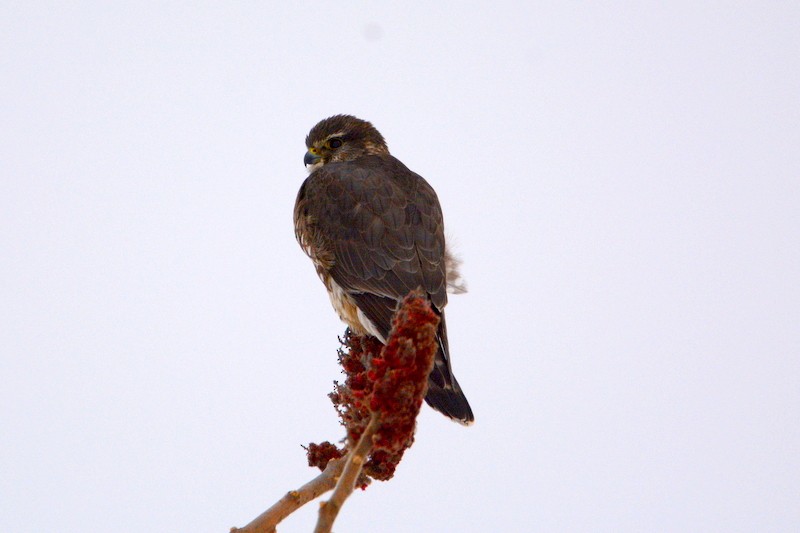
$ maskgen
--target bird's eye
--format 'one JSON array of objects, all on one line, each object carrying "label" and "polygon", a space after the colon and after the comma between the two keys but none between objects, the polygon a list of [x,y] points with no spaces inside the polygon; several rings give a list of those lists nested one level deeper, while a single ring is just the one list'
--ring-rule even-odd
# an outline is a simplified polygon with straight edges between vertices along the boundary
[{"label": "bird's eye", "polygon": [[339,138],[334,138],[329,140],[328,144],[331,149],[336,149],[340,147],[343,143],[343,141]]}]

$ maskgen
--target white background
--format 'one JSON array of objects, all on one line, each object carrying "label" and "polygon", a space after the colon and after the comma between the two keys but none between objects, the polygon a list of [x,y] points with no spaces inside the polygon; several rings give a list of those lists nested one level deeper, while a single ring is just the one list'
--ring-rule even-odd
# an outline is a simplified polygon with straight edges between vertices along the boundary
[{"label": "white background", "polygon": [[[417,436],[393,480],[354,494],[336,524],[339,532],[798,531],[800,518],[800,9],[797,2],[424,3],[377,7],[373,2],[105,3],[5,1],[0,16],[0,531],[222,532],[245,524],[286,492],[313,477],[299,445],[343,436],[327,395],[338,376],[336,336],[344,332],[310,263],[293,240],[292,207],[304,174],[304,135],[319,119],[347,112],[374,122],[398,157],[435,186],[471,292],[451,298],[447,318],[455,371],[478,417],[474,427],[463,428],[424,407]],[[313,503],[281,525],[280,533],[310,531],[317,514]]]}]

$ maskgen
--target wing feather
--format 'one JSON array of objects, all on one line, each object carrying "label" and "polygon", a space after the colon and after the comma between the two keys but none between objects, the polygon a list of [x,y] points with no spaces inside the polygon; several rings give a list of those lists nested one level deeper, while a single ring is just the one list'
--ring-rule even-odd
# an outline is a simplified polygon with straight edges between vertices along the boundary
[{"label": "wing feather", "polygon": [[424,179],[409,170],[394,158],[369,157],[353,162],[329,164],[313,173],[304,186],[306,207],[324,247],[332,252],[333,263],[329,273],[339,286],[352,295],[371,294],[395,303],[365,304],[362,311],[382,329],[388,327],[395,304],[410,291],[419,288],[428,293],[437,310],[441,311],[446,303],[443,224],[441,210],[436,195]]}]

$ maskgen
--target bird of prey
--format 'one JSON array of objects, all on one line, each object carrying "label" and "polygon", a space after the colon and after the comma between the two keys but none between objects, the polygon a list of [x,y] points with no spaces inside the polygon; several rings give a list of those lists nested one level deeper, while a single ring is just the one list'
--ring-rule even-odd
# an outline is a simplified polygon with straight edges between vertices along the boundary
[{"label": "bird of prey", "polygon": [[473,413],[451,369],[444,311],[448,287],[458,293],[457,263],[446,250],[441,207],[435,192],[428,182],[390,154],[384,138],[371,123],[348,115],[336,115],[321,121],[312,128],[305,140],[307,148],[304,162],[310,174],[299,190],[294,210],[295,233],[300,246],[312,260],[339,317],[357,334],[373,336],[385,343],[391,327],[391,321],[400,301],[411,291],[421,289],[427,296],[433,309],[441,318],[437,333],[438,348],[425,400],[429,405],[455,421],[467,425],[474,421]]}]

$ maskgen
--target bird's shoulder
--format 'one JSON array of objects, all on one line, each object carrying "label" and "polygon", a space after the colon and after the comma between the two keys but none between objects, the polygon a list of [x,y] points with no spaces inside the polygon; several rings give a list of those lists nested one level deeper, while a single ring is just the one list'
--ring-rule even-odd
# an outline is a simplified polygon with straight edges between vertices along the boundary
[{"label": "bird's shoulder", "polygon": [[307,179],[304,188],[325,188],[330,187],[348,189],[377,189],[381,190],[391,187],[410,195],[421,186],[429,187],[427,183],[419,174],[412,171],[398,159],[390,155],[369,155],[350,161],[329,163],[313,172]]},{"label": "bird's shoulder", "polygon": [[380,215],[392,210],[414,211],[420,209],[436,218],[442,216],[436,193],[424,178],[409,169],[402,162],[390,155],[382,156],[370,155],[351,161],[329,163],[314,171],[303,183],[298,193],[296,207],[304,207],[306,214],[312,215],[318,220],[327,216],[339,216],[343,213],[365,210]]}]

